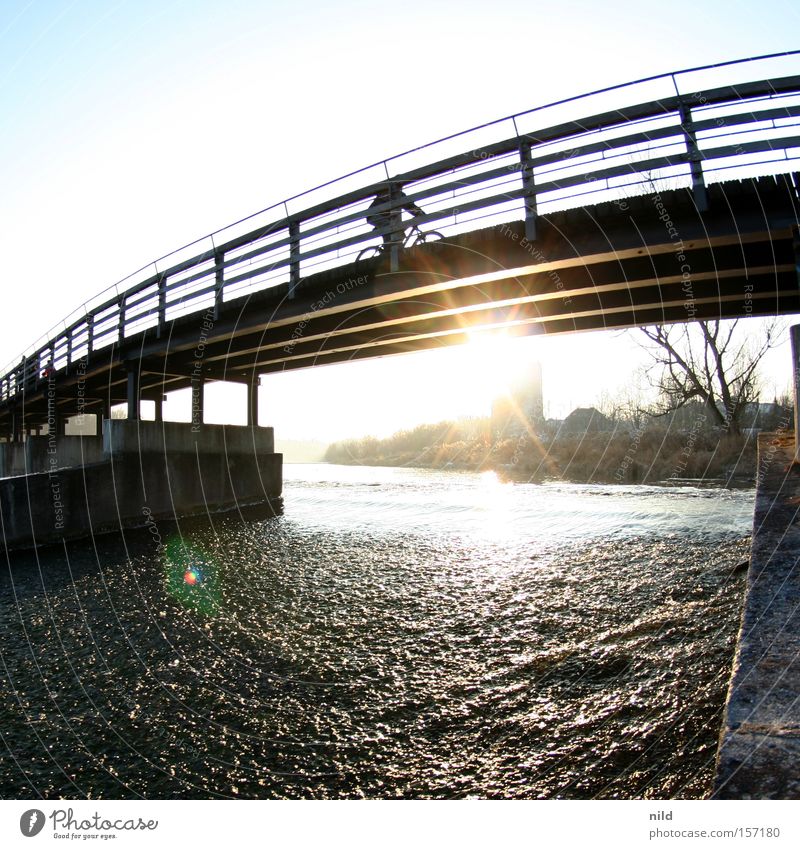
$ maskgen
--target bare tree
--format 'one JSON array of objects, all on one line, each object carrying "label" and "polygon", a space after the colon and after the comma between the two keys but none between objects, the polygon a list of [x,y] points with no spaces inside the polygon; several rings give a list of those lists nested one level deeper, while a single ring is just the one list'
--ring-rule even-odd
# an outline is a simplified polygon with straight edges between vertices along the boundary
[{"label": "bare tree", "polygon": [[645,404],[645,395],[638,383],[639,375],[631,374],[626,385],[613,391],[602,389],[597,396],[593,405],[611,421],[623,423],[637,429],[641,427],[648,412],[643,408]]},{"label": "bare tree", "polygon": [[784,326],[777,319],[766,323],[759,338],[744,333],[738,320],[728,321],[711,320],[678,325],[645,327],[641,332],[654,344],[645,346],[653,361],[646,371],[661,398],[650,413],[662,416],[695,401],[702,401],[712,421],[732,434],[740,434],[740,424],[746,405],[758,400],[760,389],[758,368],[765,354],[780,341]]}]

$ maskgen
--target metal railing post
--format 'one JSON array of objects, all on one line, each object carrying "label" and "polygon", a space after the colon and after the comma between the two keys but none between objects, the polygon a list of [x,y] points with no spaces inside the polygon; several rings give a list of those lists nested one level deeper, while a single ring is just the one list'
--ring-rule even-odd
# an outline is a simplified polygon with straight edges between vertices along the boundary
[{"label": "metal railing post", "polygon": [[87,357],[92,355],[94,348],[94,315],[91,313],[87,313]]},{"label": "metal railing post", "polygon": [[396,183],[390,183],[389,192],[391,207],[389,211],[389,216],[391,231],[390,258],[390,272],[397,272],[399,269],[399,259],[400,249],[403,243],[404,237],[404,232],[402,224],[402,208],[395,208],[399,192]]},{"label": "metal railing post", "polygon": [[531,142],[522,139],[520,143],[521,174],[524,196],[525,220],[525,236],[528,242],[532,242],[536,240],[537,207],[533,165],[531,154]]},{"label": "metal railing post", "polygon": [[119,305],[118,324],[119,344],[121,345],[124,341],[125,317],[125,306],[126,296],[124,295],[120,298]]},{"label": "metal railing post", "polygon": [[290,220],[288,229],[290,242],[290,275],[288,296],[290,299],[295,297],[295,293],[300,280],[300,226],[298,221],[294,220]]},{"label": "metal railing post", "polygon": [[681,127],[685,137],[687,149],[687,156],[690,166],[693,196],[698,211],[706,211],[708,207],[708,197],[701,163],[702,157],[698,147],[690,108],[686,103],[681,103],[679,109]]},{"label": "metal railing post", "polygon": [[214,321],[218,320],[223,299],[224,279],[224,253],[220,251],[216,251],[214,256],[215,266],[214,306]]},{"label": "metal railing post", "polygon": [[160,274],[158,279],[157,288],[158,303],[157,312],[157,338],[160,338],[165,327],[166,321],[166,275]]}]

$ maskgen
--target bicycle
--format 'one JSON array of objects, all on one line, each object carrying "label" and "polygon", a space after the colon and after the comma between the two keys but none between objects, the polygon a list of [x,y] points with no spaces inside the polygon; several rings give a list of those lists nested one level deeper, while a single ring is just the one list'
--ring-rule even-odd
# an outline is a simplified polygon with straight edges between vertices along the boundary
[{"label": "bicycle", "polygon": [[412,224],[408,233],[404,235],[403,239],[392,242],[384,242],[379,245],[370,246],[365,248],[360,251],[356,258],[356,263],[379,257],[388,252],[393,246],[398,245],[404,248],[411,248],[428,242],[440,240],[444,238],[443,234],[437,231],[423,231],[416,225]]}]

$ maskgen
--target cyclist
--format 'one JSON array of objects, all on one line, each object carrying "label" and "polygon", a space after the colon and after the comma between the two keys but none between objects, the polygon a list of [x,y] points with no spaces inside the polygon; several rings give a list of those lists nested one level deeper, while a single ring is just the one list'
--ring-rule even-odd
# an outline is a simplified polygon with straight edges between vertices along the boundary
[{"label": "cyclist", "polygon": [[[376,232],[392,226],[394,214],[401,214],[405,210],[416,216],[424,214],[423,210],[407,197],[400,186],[396,186],[393,191],[391,184],[379,191],[367,210],[366,220]],[[394,210],[388,209],[376,212],[370,212],[375,208],[390,202],[394,201],[396,205]],[[392,244],[394,235],[390,230],[382,234],[385,246]]]}]

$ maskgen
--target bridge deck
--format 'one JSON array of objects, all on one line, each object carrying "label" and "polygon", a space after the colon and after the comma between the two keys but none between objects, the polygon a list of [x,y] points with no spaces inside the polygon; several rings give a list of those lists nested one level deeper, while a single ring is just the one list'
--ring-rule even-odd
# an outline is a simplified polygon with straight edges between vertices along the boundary
[{"label": "bridge deck", "polygon": [[482,326],[504,326],[510,334],[546,334],[630,327],[707,318],[727,318],[800,312],[797,265],[798,175],[786,175],[710,186],[708,210],[699,212],[691,191],[677,190],[540,217],[536,242],[526,242],[524,222],[516,221],[403,251],[398,271],[392,272],[383,258],[350,264],[301,279],[291,299],[286,284],[219,304],[217,309],[181,317],[129,336],[59,370],[51,384],[42,377],[13,400],[0,402],[0,427],[7,430],[13,410],[27,423],[46,422],[48,393],[55,393],[60,416],[89,413],[126,401],[128,373],[133,369],[139,373],[142,398],[160,398],[164,393],[190,386],[197,379],[251,382],[256,375],[463,343],[470,329]]}]

